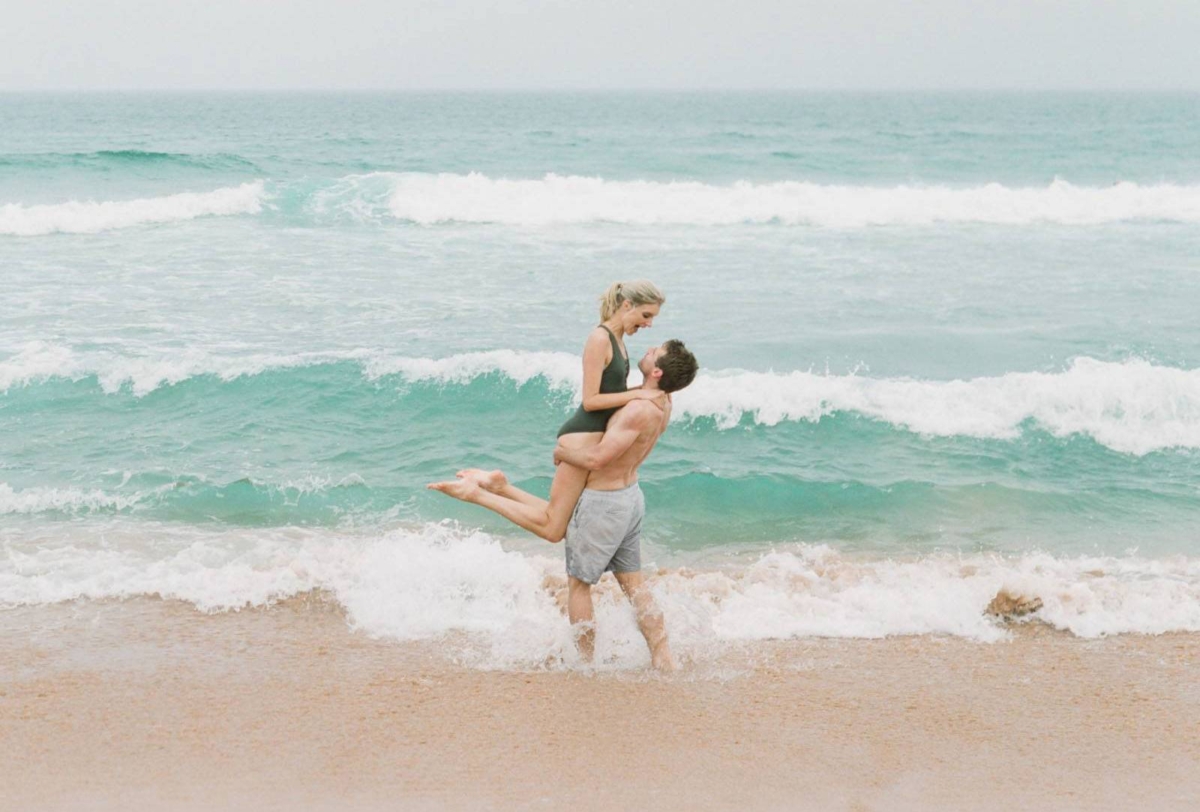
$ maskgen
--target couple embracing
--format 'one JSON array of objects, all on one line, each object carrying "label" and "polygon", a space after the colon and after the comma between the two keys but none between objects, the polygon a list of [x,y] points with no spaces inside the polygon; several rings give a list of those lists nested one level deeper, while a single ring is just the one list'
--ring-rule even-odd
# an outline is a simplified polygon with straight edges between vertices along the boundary
[{"label": "couple embracing", "polygon": [[635,609],[638,625],[650,649],[653,667],[666,671],[676,668],[661,613],[641,573],[640,538],[645,505],[636,472],[668,425],[672,407],[671,394],[691,384],[698,367],[694,355],[677,339],[649,349],[637,363],[644,380],[640,388],[627,389],[630,361],[623,339],[652,324],[666,300],[661,291],[648,281],[614,283],[601,299],[601,324],[588,336],[583,355],[583,394],[580,408],[560,429],[554,455],[556,470],[548,502],[512,486],[501,471],[462,470],[455,480],[430,484],[430,488],[489,509],[550,542],[566,541],[566,568],[568,576],[568,613],[582,657],[590,662],[595,644],[591,588],[607,570],[612,572]]}]

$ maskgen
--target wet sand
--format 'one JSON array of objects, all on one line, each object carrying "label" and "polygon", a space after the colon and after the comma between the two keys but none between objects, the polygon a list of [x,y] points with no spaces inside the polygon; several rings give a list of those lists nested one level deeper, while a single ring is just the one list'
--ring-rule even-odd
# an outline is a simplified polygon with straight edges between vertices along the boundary
[{"label": "wet sand", "polygon": [[552,809],[570,803],[573,809],[1006,810],[1194,810],[1200,808],[1200,635],[1127,636],[1087,642],[1032,624],[1015,628],[1012,641],[989,644],[933,637],[877,640],[815,640],[757,644],[669,677],[635,672],[589,674],[553,669],[521,673],[471,670],[445,656],[452,644],[379,641],[350,630],[336,605],[313,596],[268,609],[205,616],[182,604],[145,599],[0,611],[0,810],[123,809]]}]

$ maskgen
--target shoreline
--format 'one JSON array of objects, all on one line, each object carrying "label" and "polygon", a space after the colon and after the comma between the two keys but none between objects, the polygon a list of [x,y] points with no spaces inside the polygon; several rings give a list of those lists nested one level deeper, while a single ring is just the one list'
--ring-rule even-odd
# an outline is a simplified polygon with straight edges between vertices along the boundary
[{"label": "shoreline", "polygon": [[351,631],[339,606],[322,599],[296,599],[268,608],[206,615],[178,602],[144,598],[19,608],[0,611],[0,733],[9,754],[0,767],[6,809],[305,809],[546,808],[566,803],[585,810],[646,804],[652,808],[850,810],[1195,808],[1200,802],[1200,634],[1129,635],[1085,641],[1037,624],[1017,625],[1009,641],[985,644],[956,638],[812,639],[759,643],[728,652],[721,661],[666,677],[639,670],[591,674],[567,670],[481,671],[457,664],[446,642],[399,643]]}]

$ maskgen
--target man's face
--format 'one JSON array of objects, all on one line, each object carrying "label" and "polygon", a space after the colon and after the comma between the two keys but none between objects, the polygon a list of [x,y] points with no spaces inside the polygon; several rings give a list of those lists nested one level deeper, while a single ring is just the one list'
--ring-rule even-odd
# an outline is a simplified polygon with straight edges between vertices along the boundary
[{"label": "man's face", "polygon": [[649,377],[656,368],[656,363],[659,357],[666,353],[666,349],[662,346],[651,347],[643,356],[639,362],[638,367],[644,377]]}]

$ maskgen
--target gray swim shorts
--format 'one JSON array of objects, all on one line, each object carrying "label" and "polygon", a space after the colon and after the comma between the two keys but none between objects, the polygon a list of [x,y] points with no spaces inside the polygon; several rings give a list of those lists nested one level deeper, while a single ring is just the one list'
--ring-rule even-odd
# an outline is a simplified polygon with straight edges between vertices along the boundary
[{"label": "gray swim shorts", "polygon": [[641,528],[645,510],[643,493],[635,482],[629,487],[614,491],[584,490],[576,506],[566,532],[566,570],[569,575],[590,584],[596,583],[605,571],[620,573],[641,571],[640,540]]}]

